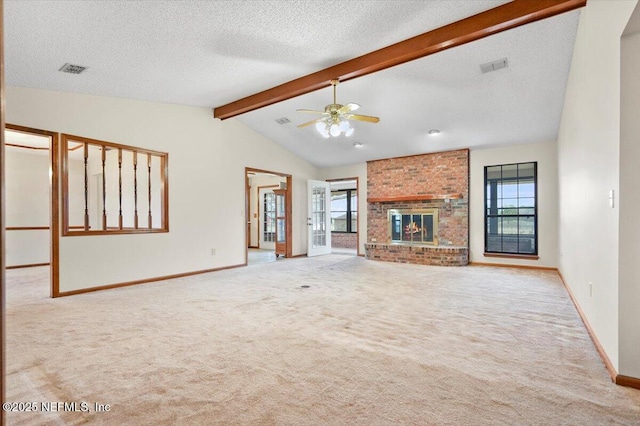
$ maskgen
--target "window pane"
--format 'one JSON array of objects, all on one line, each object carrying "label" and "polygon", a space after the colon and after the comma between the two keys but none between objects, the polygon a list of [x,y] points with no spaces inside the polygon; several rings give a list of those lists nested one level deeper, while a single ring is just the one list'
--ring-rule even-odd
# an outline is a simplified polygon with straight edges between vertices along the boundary
[{"label": "window pane", "polygon": [[534,163],[523,163],[518,165],[518,177],[521,179],[525,178],[529,178],[533,181],[534,173]]},{"label": "window pane", "polygon": [[535,198],[520,198],[518,202],[518,207],[535,207]]},{"label": "window pane", "polygon": [[518,253],[518,217],[508,217],[503,219],[502,235],[502,239],[503,251],[505,252]]},{"label": "window pane", "polygon": [[518,177],[518,167],[517,163],[512,165],[508,165],[502,166],[502,179],[504,180],[509,179],[513,179]]},{"label": "window pane", "polygon": [[519,241],[519,253],[535,253],[535,225],[533,217],[519,217],[519,232],[520,236]]},{"label": "window pane", "polygon": [[519,230],[519,234],[524,235],[534,235],[534,218],[532,217],[520,217],[519,220],[519,224],[518,228]]},{"label": "window pane", "polygon": [[347,191],[335,191],[331,193],[331,210],[340,211],[347,211]]},{"label": "window pane", "polygon": [[357,212],[352,212],[351,215],[351,232],[355,233],[358,232],[357,225]]},{"label": "window pane", "polygon": [[504,217],[502,223],[502,230],[503,236],[517,235],[518,233],[518,218],[516,217]]},{"label": "window pane", "polygon": [[500,179],[502,178],[502,174],[501,169],[502,171],[502,166],[493,166],[491,167],[487,167],[486,169],[487,179],[490,180]]},{"label": "window pane", "polygon": [[490,252],[501,252],[502,250],[501,222],[503,219],[495,217],[493,218],[487,218],[487,223],[486,250]]},{"label": "window pane", "polygon": [[502,190],[501,198],[505,199],[508,198],[514,198],[518,197],[518,188],[517,181],[503,181],[500,186],[501,186]]},{"label": "window pane", "polygon": [[518,199],[516,198],[513,198],[509,199],[503,199],[502,202],[502,214],[517,214],[516,210],[514,209],[518,207]]},{"label": "window pane", "polygon": [[498,217],[491,217],[493,218],[488,218],[487,223],[487,233],[490,235],[495,235],[497,236],[501,235],[502,231],[502,218]]},{"label": "window pane", "polygon": [[331,210],[331,224],[332,226],[331,231],[336,232],[347,232],[347,211],[335,211]]},{"label": "window pane", "polygon": [[358,204],[357,197],[355,189],[354,191],[351,191],[351,210],[352,212],[356,212],[358,209]]},{"label": "window pane", "polygon": [[402,230],[403,228],[402,237],[402,241],[406,241],[409,242],[411,241],[412,229],[412,225],[411,216],[409,215],[402,215]]},{"label": "window pane", "polygon": [[285,230],[286,232],[286,226],[285,219],[278,219],[277,234],[278,232],[277,238],[277,242],[281,243],[286,241],[285,235],[286,236]]},{"label": "window pane", "polygon": [[276,197],[274,192],[268,192],[263,194],[263,242],[274,242],[275,238],[276,222],[275,223],[276,215]]},{"label": "window pane", "polygon": [[412,215],[411,236],[412,241],[420,242],[424,239],[422,237],[424,230],[422,224],[422,215]]},{"label": "window pane", "polygon": [[518,197],[527,197],[531,198],[535,197],[535,186],[533,181],[528,180],[522,181],[521,179],[518,183]]},{"label": "window pane", "polygon": [[433,216],[434,215],[423,215],[423,240],[427,242],[433,242],[434,233]]},{"label": "window pane", "polygon": [[402,232],[401,228],[402,226],[401,219],[401,215],[395,214],[391,216],[391,227],[392,241],[401,241],[402,237]]}]

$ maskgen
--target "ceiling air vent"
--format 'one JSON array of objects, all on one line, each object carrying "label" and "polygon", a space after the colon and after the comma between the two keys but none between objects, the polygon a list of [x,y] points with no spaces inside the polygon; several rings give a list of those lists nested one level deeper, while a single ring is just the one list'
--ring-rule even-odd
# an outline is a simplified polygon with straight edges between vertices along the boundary
[{"label": "ceiling air vent", "polygon": [[484,73],[495,71],[500,69],[507,68],[508,66],[508,61],[507,57],[502,59],[480,65],[481,72]]},{"label": "ceiling air vent", "polygon": [[283,125],[291,122],[288,118],[284,117],[274,120],[279,124]]},{"label": "ceiling air vent", "polygon": [[86,70],[88,68],[83,66],[66,63],[59,69],[59,71],[72,74],[79,74]]}]

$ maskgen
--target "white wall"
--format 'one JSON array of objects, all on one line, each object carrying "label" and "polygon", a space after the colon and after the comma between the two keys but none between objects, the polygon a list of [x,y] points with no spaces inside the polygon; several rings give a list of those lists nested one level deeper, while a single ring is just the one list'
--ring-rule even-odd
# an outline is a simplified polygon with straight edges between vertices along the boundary
[{"label": "white wall", "polygon": [[[558,257],[557,252],[558,180],[557,171],[557,155],[555,142],[543,142],[545,143],[525,144],[485,149],[472,149],[470,155],[470,191],[469,210],[470,230],[469,241],[471,262],[522,265],[557,268]],[[496,165],[527,162],[537,161],[538,227],[538,260],[500,258],[484,256],[484,167]]]},{"label": "white wall", "polygon": [[[6,227],[48,227],[50,219],[49,206],[49,193],[50,189],[49,176],[49,156],[47,151],[37,153],[30,150],[7,147],[5,151],[5,185]],[[50,230],[46,230],[12,230],[6,231],[6,266],[30,265],[50,262]]]},{"label": "white wall", "polygon": [[340,167],[319,169],[319,178],[322,180],[351,178],[358,177],[358,216],[359,254],[364,255],[365,251],[364,246],[367,240],[367,167],[366,163]]},{"label": "white wall", "polygon": [[637,1],[604,1],[590,0],[581,13],[558,138],[559,208],[559,268],[603,347],[615,368],[619,369],[619,348],[618,327],[619,313],[618,274],[619,210],[609,206],[609,190],[619,193],[620,155],[620,38]]},{"label": "white wall", "polygon": [[[279,171],[293,176],[293,255],[306,253],[306,180],[316,176],[318,169],[232,119],[221,122],[213,118],[211,109],[15,87],[7,87],[6,118],[9,123],[82,136],[169,153],[169,233],[151,234],[63,237],[60,242],[60,291],[67,291],[181,273],[241,264],[245,261],[246,244],[245,191],[245,167]],[[218,255],[210,256],[211,248],[215,248]]]},{"label": "white wall", "polygon": [[[619,323],[620,356],[619,369],[620,373],[628,376],[640,378],[640,320],[638,311],[640,307],[640,147],[640,32],[633,32],[622,37],[621,66],[621,118],[620,141],[620,190],[619,209],[620,213],[619,252]],[[637,28],[640,28],[640,4],[638,4],[632,18]]]}]

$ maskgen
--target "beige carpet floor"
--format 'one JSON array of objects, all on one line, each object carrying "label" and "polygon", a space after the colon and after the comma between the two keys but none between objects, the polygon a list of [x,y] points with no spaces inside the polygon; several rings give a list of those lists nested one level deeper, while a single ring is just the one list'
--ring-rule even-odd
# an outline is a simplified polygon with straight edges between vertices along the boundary
[{"label": "beige carpet floor", "polygon": [[[7,320],[7,394],[9,401],[66,402],[89,403],[89,412],[6,413],[9,425],[107,424],[112,425],[206,425],[211,424],[294,425],[640,425],[640,391],[613,385],[556,273],[483,267],[450,268],[392,264],[339,255],[292,259],[173,280],[52,300],[48,298],[46,267],[8,271]],[[110,412],[94,412],[94,403],[110,404]]]}]

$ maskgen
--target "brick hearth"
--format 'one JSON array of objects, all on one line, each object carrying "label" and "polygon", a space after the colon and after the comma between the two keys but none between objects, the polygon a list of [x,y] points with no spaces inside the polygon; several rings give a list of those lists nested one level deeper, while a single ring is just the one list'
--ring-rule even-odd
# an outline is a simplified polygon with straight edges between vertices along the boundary
[{"label": "brick hearth", "polygon": [[[454,266],[468,265],[468,227],[469,150],[460,150],[373,161],[367,162],[368,190],[368,240],[364,247],[367,259],[407,263]],[[423,209],[437,207],[439,217],[438,232],[439,242],[438,246],[426,245],[411,245],[400,243],[391,243],[389,234],[388,209]]]}]

